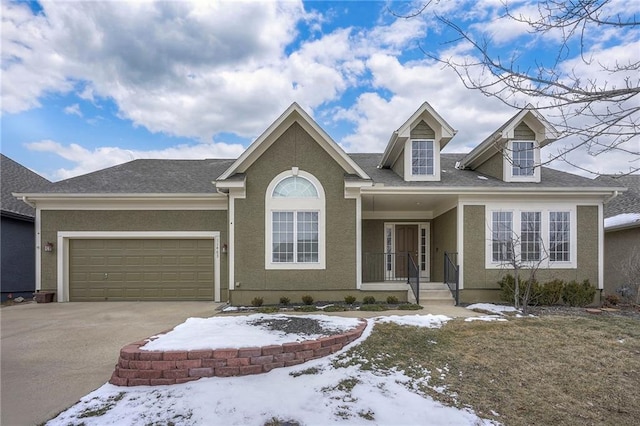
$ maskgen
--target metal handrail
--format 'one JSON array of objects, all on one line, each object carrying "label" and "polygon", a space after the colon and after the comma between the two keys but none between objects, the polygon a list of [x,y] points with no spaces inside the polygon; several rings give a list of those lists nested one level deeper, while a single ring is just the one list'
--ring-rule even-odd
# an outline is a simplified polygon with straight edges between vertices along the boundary
[{"label": "metal handrail", "polygon": [[[420,271],[414,259],[407,252],[393,253],[390,252],[386,253],[364,253],[362,269],[362,278],[363,282],[370,282],[393,281],[406,282],[411,288],[417,301],[419,301],[419,279]],[[396,266],[404,263],[406,261],[406,274],[401,274],[400,276],[396,276],[397,271]]]},{"label": "metal handrail", "polygon": [[444,282],[449,288],[455,300],[456,307],[459,305],[459,266],[457,263],[457,252],[444,252]]}]

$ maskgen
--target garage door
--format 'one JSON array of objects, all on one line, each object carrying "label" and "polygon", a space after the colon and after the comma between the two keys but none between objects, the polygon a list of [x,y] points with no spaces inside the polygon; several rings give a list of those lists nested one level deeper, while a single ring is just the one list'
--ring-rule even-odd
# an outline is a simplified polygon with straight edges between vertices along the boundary
[{"label": "garage door", "polygon": [[214,243],[211,239],[73,239],[69,243],[69,288],[71,301],[138,300],[214,300]]}]

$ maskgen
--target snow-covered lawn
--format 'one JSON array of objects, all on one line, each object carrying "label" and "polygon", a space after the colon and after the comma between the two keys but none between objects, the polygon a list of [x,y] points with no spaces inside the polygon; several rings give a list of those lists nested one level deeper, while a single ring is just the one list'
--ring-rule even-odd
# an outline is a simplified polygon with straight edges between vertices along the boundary
[{"label": "snow-covered lawn", "polygon": [[[180,385],[148,387],[119,387],[107,384],[86,396],[78,403],[47,423],[51,425],[83,424],[88,425],[146,425],[150,424],[203,425],[262,425],[276,419],[282,422],[290,421],[305,425],[348,424],[389,425],[493,425],[492,421],[480,418],[471,411],[445,406],[420,391],[418,384],[429,386],[429,372],[425,371],[423,378],[416,380],[397,370],[388,371],[363,370],[355,359],[345,363],[349,348],[359,344],[369,336],[376,321],[395,322],[404,325],[427,327],[439,327],[451,318],[435,315],[381,317],[369,320],[369,324],[362,337],[336,354],[294,367],[275,369],[265,374],[227,378],[206,378]],[[155,349],[197,349],[203,345],[250,346],[281,343],[283,337],[281,333],[250,325],[257,315],[240,317],[218,317],[202,320],[192,318],[171,332],[151,342]],[[309,317],[319,320],[325,329],[343,330],[353,328],[358,320],[336,317],[314,315]],[[337,357],[341,358],[340,366],[333,362]],[[305,336],[287,336],[295,340]]]}]

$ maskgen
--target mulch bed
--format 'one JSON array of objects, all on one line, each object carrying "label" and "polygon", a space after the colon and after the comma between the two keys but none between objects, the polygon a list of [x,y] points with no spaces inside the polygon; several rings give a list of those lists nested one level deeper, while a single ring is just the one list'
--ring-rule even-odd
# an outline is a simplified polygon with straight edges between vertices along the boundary
[{"label": "mulch bed", "polygon": [[620,305],[609,308],[593,308],[573,307],[558,305],[560,306],[537,306],[529,308],[529,313],[538,316],[554,315],[569,316],[591,316],[596,315],[625,317],[635,319],[640,321],[640,307],[628,305]]},{"label": "mulch bed", "polygon": [[291,334],[314,335],[319,335],[330,336],[340,334],[344,332],[343,330],[331,329],[324,329],[319,321],[311,318],[295,317],[288,317],[286,318],[271,318],[254,320],[250,322],[251,325],[262,326],[270,330],[276,330]]}]

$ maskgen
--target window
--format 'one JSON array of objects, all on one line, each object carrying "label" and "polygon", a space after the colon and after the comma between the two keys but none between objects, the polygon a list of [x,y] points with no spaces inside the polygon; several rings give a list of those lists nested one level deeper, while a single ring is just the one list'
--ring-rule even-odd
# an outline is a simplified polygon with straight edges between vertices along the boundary
[{"label": "window", "polygon": [[534,176],[534,142],[518,142],[514,141],[512,144],[512,172],[513,176]]},{"label": "window", "polygon": [[537,261],[541,260],[541,212],[521,212],[521,226],[520,239],[521,261]]},{"label": "window", "polygon": [[[540,204],[532,203],[537,205],[535,209],[527,208],[527,202],[522,201],[518,203],[497,203],[491,206],[487,206],[490,221],[486,231],[486,265],[488,269],[502,267],[515,261],[524,263],[524,268],[528,264],[538,265],[542,268],[576,268],[576,240],[575,206],[540,208]],[[522,209],[512,209],[513,204],[521,205]]]},{"label": "window", "polygon": [[434,142],[426,140],[414,140],[412,143],[412,175],[434,175]]},{"label": "window", "polygon": [[549,212],[549,239],[550,245],[549,249],[550,259],[553,262],[570,262],[570,212]]},{"label": "window", "polygon": [[493,262],[505,262],[512,259],[513,251],[513,238],[514,238],[512,230],[512,212],[493,212],[492,225],[492,258]]},{"label": "window", "polygon": [[279,175],[270,183],[266,193],[265,226],[266,234],[265,255],[265,269],[324,269],[325,265],[324,256],[324,212],[325,204],[324,191],[319,181],[309,173],[294,168],[290,171],[284,172]]}]

